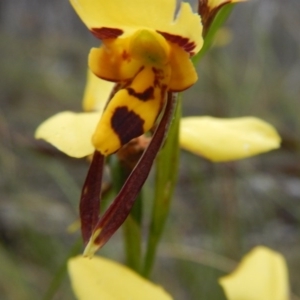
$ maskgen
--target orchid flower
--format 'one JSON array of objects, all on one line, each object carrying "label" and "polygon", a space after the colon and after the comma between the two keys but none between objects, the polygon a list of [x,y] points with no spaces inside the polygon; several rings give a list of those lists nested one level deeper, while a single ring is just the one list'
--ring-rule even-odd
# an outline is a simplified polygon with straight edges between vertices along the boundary
[{"label": "orchid flower", "polygon": [[[163,142],[170,124],[176,103],[176,97],[173,93],[187,89],[197,81],[197,74],[190,58],[200,50],[203,45],[201,20],[199,14],[193,13],[189,4],[182,2],[177,5],[177,0],[152,1],[130,0],[126,1],[120,0],[107,1],[101,0],[71,0],[72,5],[82,20],[93,34],[103,42],[100,48],[93,48],[89,55],[89,68],[97,77],[115,84],[114,88],[106,100],[102,116],[93,114],[93,118],[98,118],[97,126],[92,125],[92,115],[88,120],[83,115],[80,123],[74,122],[71,115],[61,117],[61,130],[57,136],[61,142],[69,124],[76,132],[83,133],[82,123],[86,123],[93,128],[93,135],[88,137],[94,155],[82,192],[80,204],[80,212],[82,235],[86,245],[85,255],[91,255],[106,242],[125,220],[129,213],[139,192],[149,173],[153,162]],[[150,143],[136,167],[132,172],[114,201],[102,218],[98,217],[100,202],[99,196],[101,191],[102,172],[105,157],[115,152],[133,139],[151,130],[157,126]],[[69,141],[75,137],[68,131],[68,139],[64,142],[69,144],[68,148],[77,147]],[[47,139],[39,127],[36,137]]]},{"label": "orchid flower", "polygon": [[[160,287],[143,278],[132,270],[118,263],[102,257],[96,256],[91,260],[85,259],[81,256],[72,258],[68,262],[68,269],[74,293],[79,300],[105,299],[146,299],[169,300],[173,299],[169,294]],[[287,266],[284,258],[281,254],[263,246],[258,246],[245,256],[237,267],[235,271],[219,279],[219,282],[224,289],[227,300],[289,300],[289,287]]]},{"label": "orchid flower", "polygon": [[116,262],[102,257],[96,256],[91,260],[80,256],[69,259],[68,264],[68,270],[71,280],[73,290],[78,300],[96,300],[100,299],[111,300],[121,300],[125,299],[138,300],[172,300],[172,297],[161,287],[152,283],[130,269]]},{"label": "orchid flower", "polygon": [[[45,121],[36,131],[36,137],[46,140],[68,155],[78,158],[93,154],[92,162],[81,194],[80,207],[81,231],[86,246],[84,254],[90,256],[107,242],[107,241],[126,219],[149,173],[154,160],[163,143],[171,121],[176,101],[174,93],[185,90],[196,82],[197,75],[190,58],[200,50],[203,43],[201,22],[198,14],[193,13],[188,3],[181,2],[177,8],[175,0],[156,1],[124,0],[105,1],[101,0],[71,0],[73,7],[92,33],[102,41],[102,47],[92,49],[89,55],[89,78],[83,102],[84,113],[62,112]],[[180,128],[180,142],[184,148],[214,161],[224,161],[243,158],[274,149],[279,146],[280,138],[272,126],[254,117],[229,120],[222,120],[209,117],[203,118],[194,117],[189,119],[183,119]],[[132,140],[155,128],[155,131],[148,146],[112,204],[100,219],[99,214],[102,174],[105,157],[115,152]]]},{"label": "orchid flower", "polygon": [[89,68],[98,77],[118,84],[117,90],[108,103],[92,137],[92,142],[94,146],[101,154],[106,156],[115,152],[131,140],[150,130],[155,123],[158,116],[162,111],[166,103],[166,93],[182,91],[188,88],[197,81],[197,74],[189,57],[201,50],[203,41],[201,37],[202,28],[199,15],[193,13],[188,3],[181,3],[177,13],[175,0],[162,1],[143,1],[133,0],[124,2],[120,0],[109,1],[99,0],[71,0],[73,7],[92,33],[102,41],[103,45],[99,48],[93,48],[89,55]]},{"label": "orchid flower", "polygon": [[226,276],[222,277],[219,281],[224,290],[228,300],[289,300],[289,292],[288,273],[286,263],[284,257],[279,253],[262,246],[258,246],[245,256],[234,272]]}]

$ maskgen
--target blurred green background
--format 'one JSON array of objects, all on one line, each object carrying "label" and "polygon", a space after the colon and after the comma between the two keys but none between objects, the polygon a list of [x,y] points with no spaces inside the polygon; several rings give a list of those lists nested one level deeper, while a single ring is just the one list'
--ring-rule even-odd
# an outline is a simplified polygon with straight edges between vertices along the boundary
[{"label": "blurred green background", "polygon": [[[282,253],[288,261],[292,299],[300,299],[300,120],[299,116],[300,74],[300,0],[254,0],[236,6],[226,25],[232,39],[224,47],[214,47],[203,59],[198,66],[199,82],[184,94],[184,115],[209,115],[221,117],[257,116],[273,124],[279,131],[283,139],[281,149],[242,161],[214,164],[186,152],[181,153],[179,181],[153,275],[153,280],[164,286],[177,300],[192,299],[225,299],[216,278],[231,271],[237,261],[255,245],[265,245]],[[87,55],[91,47],[100,43],[90,35],[67,1],[1,0],[0,5],[0,167],[0,300],[48,299],[74,299],[67,276],[62,276],[62,283],[56,291],[54,277],[59,284],[64,263],[70,252],[79,253],[82,249],[79,243],[79,232],[68,233],[67,227],[77,220],[80,190],[88,167],[87,161],[68,158],[45,143],[33,139],[35,129],[43,120],[62,110],[80,111],[85,80]],[[120,230],[99,253],[121,261],[124,257]],[[144,191],[147,196],[146,217],[151,207],[151,178]]]}]

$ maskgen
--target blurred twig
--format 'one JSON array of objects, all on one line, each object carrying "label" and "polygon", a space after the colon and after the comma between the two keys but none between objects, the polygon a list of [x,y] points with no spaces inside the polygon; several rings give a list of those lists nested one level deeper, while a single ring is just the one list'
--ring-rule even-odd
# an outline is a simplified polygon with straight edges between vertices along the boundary
[{"label": "blurred twig", "polygon": [[165,244],[161,244],[159,254],[165,257],[172,257],[172,258],[184,260],[197,263],[203,265],[208,266],[227,273],[232,271],[237,265],[237,262],[231,259],[215,253],[201,249],[185,245],[184,246],[175,244],[167,244],[163,243]]}]

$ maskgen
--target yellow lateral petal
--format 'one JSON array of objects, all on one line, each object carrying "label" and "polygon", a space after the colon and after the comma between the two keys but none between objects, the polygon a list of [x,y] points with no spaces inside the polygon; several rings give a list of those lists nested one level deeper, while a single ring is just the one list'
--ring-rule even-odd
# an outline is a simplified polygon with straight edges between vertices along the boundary
[{"label": "yellow lateral petal", "polygon": [[88,70],[87,77],[87,83],[85,89],[83,100],[83,110],[86,111],[98,111],[101,115],[108,100],[115,85],[115,83],[103,80],[94,75],[90,70]]},{"label": "yellow lateral petal", "polygon": [[180,47],[174,44],[173,43],[171,47],[170,60],[171,70],[172,70],[170,83],[169,84],[169,90],[176,92],[184,90],[188,88],[196,82],[198,78],[197,74],[188,54]]},{"label": "yellow lateral petal", "polygon": [[45,121],[37,128],[35,135],[36,139],[43,139],[51,144],[66,154],[73,157],[80,158],[92,154],[95,148],[92,144],[91,139],[101,115],[99,112],[87,113],[75,113],[67,111],[56,114]]},{"label": "yellow lateral petal", "polygon": [[288,300],[289,296],[288,273],[284,257],[280,254],[265,247],[260,246],[253,249],[250,253],[245,256],[235,271],[228,275],[221,278],[219,281],[224,290],[228,300]]},{"label": "yellow lateral petal", "polygon": [[189,117],[181,119],[180,130],[180,145],[185,149],[194,153],[205,157],[213,161],[229,161],[248,157],[275,149],[280,146],[280,138],[273,126],[255,117],[247,117],[227,119],[222,119],[205,116],[207,117]]},{"label": "yellow lateral petal", "polygon": [[101,257],[96,257],[90,259],[79,256],[68,260],[68,269],[72,284],[75,294],[79,300],[100,300],[98,299],[109,300],[172,300],[171,296],[160,287],[143,278],[128,268],[117,263]]},{"label": "yellow lateral petal", "polygon": [[146,28],[181,36],[188,39],[190,42],[195,44],[194,53],[198,52],[202,46],[202,27],[199,15],[192,12],[190,5],[187,3],[182,3],[176,20],[174,22],[174,16],[176,9],[176,0],[153,0],[149,1],[139,0],[87,0],[69,0],[78,14],[88,28],[107,28],[120,29],[125,31],[125,35],[130,34],[139,29]]}]

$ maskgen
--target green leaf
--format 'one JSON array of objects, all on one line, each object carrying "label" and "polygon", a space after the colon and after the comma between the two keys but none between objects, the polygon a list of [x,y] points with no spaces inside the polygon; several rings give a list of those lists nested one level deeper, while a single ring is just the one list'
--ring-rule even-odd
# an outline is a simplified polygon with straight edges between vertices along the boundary
[{"label": "green leaf", "polygon": [[132,269],[139,273],[141,272],[141,254],[142,232],[141,228],[142,226],[141,222],[142,218],[142,193],[140,192],[132,209],[123,226],[124,234],[124,239],[126,254],[126,261],[128,266]]}]

